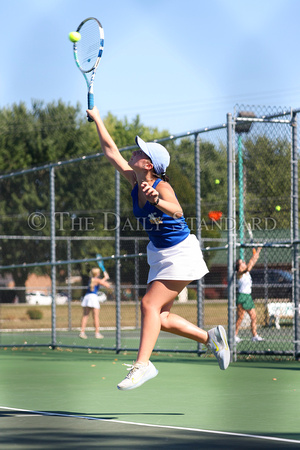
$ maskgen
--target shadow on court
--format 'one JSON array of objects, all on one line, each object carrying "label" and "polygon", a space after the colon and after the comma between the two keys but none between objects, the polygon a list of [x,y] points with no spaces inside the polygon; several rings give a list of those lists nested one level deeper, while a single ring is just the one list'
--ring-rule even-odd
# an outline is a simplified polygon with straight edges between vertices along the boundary
[{"label": "shadow on court", "polygon": [[[142,415],[149,416],[184,416],[184,413],[173,413],[151,412],[117,412],[101,414],[97,413],[92,413],[82,412],[82,413],[66,411],[44,411],[47,413],[59,416],[60,415],[64,415],[81,417],[90,418],[112,420],[112,419],[116,420],[120,419],[120,416],[128,416],[132,415],[134,416],[139,415],[144,416]],[[1,412],[0,415],[1,418]]]},{"label": "shadow on court", "polygon": [[134,425],[111,422],[107,420],[101,420],[94,418],[47,416],[25,412],[5,411],[0,414],[1,419],[0,442],[1,448],[8,450],[46,449],[91,449],[95,448],[112,449],[149,449],[183,450],[187,445],[189,449],[236,449],[251,450],[255,448],[260,449],[297,449],[300,445],[286,442],[266,441],[260,439],[237,436],[218,435],[195,431]]}]

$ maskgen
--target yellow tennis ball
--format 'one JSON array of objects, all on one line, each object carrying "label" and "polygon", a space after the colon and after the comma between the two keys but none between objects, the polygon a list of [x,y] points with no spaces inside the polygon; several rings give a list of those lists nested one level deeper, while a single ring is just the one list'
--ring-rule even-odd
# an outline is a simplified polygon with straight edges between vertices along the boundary
[{"label": "yellow tennis ball", "polygon": [[69,38],[71,42],[76,42],[80,40],[81,38],[81,34],[78,32],[73,32],[75,31],[69,33]]},{"label": "yellow tennis ball", "polygon": [[276,211],[280,211],[281,210],[281,206],[279,205],[278,205],[275,207]]},{"label": "yellow tennis ball", "polygon": [[220,180],[219,179],[215,179],[215,184],[220,184]]}]

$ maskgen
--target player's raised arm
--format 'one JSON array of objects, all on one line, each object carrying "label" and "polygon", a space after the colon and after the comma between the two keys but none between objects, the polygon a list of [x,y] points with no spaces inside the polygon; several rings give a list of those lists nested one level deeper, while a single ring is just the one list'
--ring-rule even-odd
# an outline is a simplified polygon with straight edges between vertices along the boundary
[{"label": "player's raised arm", "polygon": [[257,251],[255,252],[249,261],[247,265],[247,270],[250,272],[256,263],[259,257],[260,253],[262,249],[262,247],[258,247]]},{"label": "player's raised arm", "polygon": [[106,157],[115,168],[134,186],[136,180],[135,173],[121,154],[112,138],[108,132],[100,116],[99,109],[95,107],[91,110],[87,110],[87,113],[90,118],[93,119],[96,125],[99,137],[102,150]]}]

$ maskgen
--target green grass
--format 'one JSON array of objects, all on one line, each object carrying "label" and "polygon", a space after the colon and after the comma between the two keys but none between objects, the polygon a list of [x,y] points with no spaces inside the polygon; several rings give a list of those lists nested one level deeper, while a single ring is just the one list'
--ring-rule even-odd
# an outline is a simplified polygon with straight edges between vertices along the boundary
[{"label": "green grass", "polygon": [[[116,348],[116,312],[115,303],[107,302],[101,305],[100,314],[100,327],[105,338],[101,341],[94,338],[92,314],[89,319],[87,332],[89,339],[85,341],[81,340],[78,335],[82,314],[82,308],[79,303],[71,303],[71,320],[69,324],[69,306],[56,306],[56,346],[79,346],[112,349]],[[42,319],[31,320],[28,313],[29,306],[24,304],[10,305],[1,304],[0,309],[0,321],[2,332],[0,329],[0,346],[38,345],[51,345],[52,341],[51,322],[51,306],[39,306],[33,307],[42,312]],[[263,326],[266,322],[264,312],[263,305],[258,303],[256,307],[258,318],[258,332],[265,338],[263,342],[255,343],[251,342],[251,333],[249,328],[241,329],[239,334],[243,341],[237,345],[237,352],[256,353],[276,352],[276,351],[293,353],[294,344],[293,328],[289,326],[282,326],[280,330]],[[134,303],[122,302],[121,309],[121,319],[120,348],[137,349],[139,344],[140,311]],[[206,301],[204,307],[204,321],[203,328],[208,329],[220,323],[227,327],[227,301],[218,302]],[[165,333],[161,333],[156,345],[156,350],[184,351],[196,352],[197,348],[196,342]],[[197,308],[195,300],[187,303],[175,303],[171,312],[179,314],[191,322],[196,324],[197,316]]]},{"label": "green grass", "polygon": [[[0,317],[1,329],[30,329],[34,328],[38,329],[51,327],[51,306],[35,306],[34,308],[42,312],[42,319],[36,320],[31,320],[28,314],[28,309],[32,308],[25,304],[0,304]],[[221,323],[227,326],[227,301],[221,302],[209,302],[205,303],[204,308],[205,326],[213,325],[217,323]],[[101,305],[100,314],[101,326],[105,328],[111,327],[115,327],[116,319],[116,308],[115,303],[107,302]],[[172,312],[180,315],[193,323],[197,323],[197,306],[195,301],[181,304],[177,303],[173,305]],[[137,319],[136,314],[137,309],[135,304],[131,302],[122,302],[121,307],[121,321],[123,327],[135,327]],[[69,314],[67,305],[56,305],[56,324],[58,328],[66,328],[69,324]],[[72,303],[71,308],[71,318],[73,327],[78,327],[80,323],[82,314],[82,308],[79,303]],[[138,321],[140,324],[140,313],[138,307]]]}]

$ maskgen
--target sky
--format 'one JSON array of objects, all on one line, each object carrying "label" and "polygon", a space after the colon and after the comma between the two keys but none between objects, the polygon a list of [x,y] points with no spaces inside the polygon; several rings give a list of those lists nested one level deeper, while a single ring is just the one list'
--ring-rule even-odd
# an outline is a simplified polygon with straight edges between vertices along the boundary
[{"label": "sky", "polygon": [[225,123],[227,112],[233,113],[236,104],[300,108],[300,80],[299,33],[300,0],[66,0],[0,0],[0,16],[2,20],[2,36],[0,82],[0,108],[9,107],[14,103],[24,102],[30,108],[33,100],[39,100],[45,103],[61,101],[75,106],[79,102],[85,115],[87,90],[83,76],[75,65],[72,45],[68,38],[68,33],[77,29],[80,22],[90,16],[98,18],[103,26],[105,34],[104,52],[94,82],[95,101],[103,118],[109,111],[122,120],[126,117],[130,122],[138,113],[143,124],[150,127],[157,127],[159,131],[166,130],[171,134],[179,134]]}]

